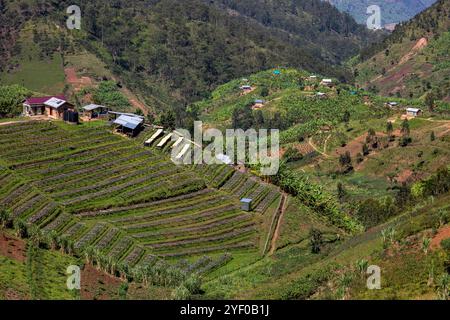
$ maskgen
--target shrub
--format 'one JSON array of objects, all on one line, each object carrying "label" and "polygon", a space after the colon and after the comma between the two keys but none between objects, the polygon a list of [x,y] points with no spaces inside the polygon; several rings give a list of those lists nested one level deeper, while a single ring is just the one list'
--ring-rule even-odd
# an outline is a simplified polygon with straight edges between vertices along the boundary
[{"label": "shrub", "polygon": [[25,88],[18,85],[13,85],[9,86],[0,86],[0,118],[5,117],[9,117],[13,116],[18,115],[22,112],[22,102],[26,97],[31,95],[31,91]]},{"label": "shrub", "polygon": [[450,238],[445,238],[447,239],[442,240],[440,244],[442,248],[446,251],[450,253]]},{"label": "shrub", "polygon": [[283,159],[287,161],[285,162],[292,162],[300,160],[303,158],[303,155],[295,148],[291,146],[292,147],[289,147],[283,155]]}]

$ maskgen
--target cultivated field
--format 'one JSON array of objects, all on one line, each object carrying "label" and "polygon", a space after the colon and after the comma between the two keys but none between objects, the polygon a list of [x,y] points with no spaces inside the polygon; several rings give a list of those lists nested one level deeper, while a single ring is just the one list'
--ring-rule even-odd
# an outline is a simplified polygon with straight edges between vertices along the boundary
[{"label": "cultivated field", "polygon": [[[15,220],[38,226],[46,233],[56,234],[73,243],[74,251],[96,250],[117,263],[124,264],[129,268],[152,265],[161,257],[188,273],[195,271],[206,273],[230,261],[234,252],[245,252],[258,253],[264,212],[279,196],[277,189],[252,179],[228,166],[177,166],[172,163],[165,152],[156,147],[159,140],[154,141],[154,147],[145,148],[135,141],[112,134],[101,124],[82,125],[73,127],[59,123],[43,122],[28,122],[0,126],[0,204],[11,212]],[[247,213],[240,210],[239,198],[245,196],[254,197],[256,213]]]}]

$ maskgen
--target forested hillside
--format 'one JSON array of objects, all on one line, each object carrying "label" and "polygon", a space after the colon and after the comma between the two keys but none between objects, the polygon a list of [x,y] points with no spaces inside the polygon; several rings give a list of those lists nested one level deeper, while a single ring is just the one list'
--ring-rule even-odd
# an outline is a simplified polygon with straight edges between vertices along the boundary
[{"label": "forested hillside", "polygon": [[131,88],[149,97],[155,97],[149,101],[158,110],[168,105],[177,106],[182,110],[185,104],[206,96],[211,89],[220,84],[242,75],[277,66],[296,66],[312,71],[330,74],[342,79],[349,79],[350,75],[339,63],[358,52],[360,48],[373,39],[373,35],[347,15],[340,13],[330,5],[315,0],[303,1],[284,1],[275,5],[270,1],[230,1],[208,2],[199,0],[131,1],[110,1],[102,0],[93,2],[75,1],[35,1],[1,0],[2,42],[0,69],[4,72],[10,72],[21,67],[21,62],[10,65],[11,58],[22,51],[16,42],[25,23],[38,18],[56,23],[62,30],[65,26],[66,9],[69,5],[78,4],[82,11],[82,29],[56,37],[54,41],[41,43],[48,56],[53,52],[64,53],[67,37],[74,37],[75,50],[88,50],[97,54],[109,67],[118,76]]},{"label": "forested hillside", "polygon": [[378,5],[381,10],[381,21],[383,25],[402,22],[410,19],[436,2],[436,0],[325,0],[337,7],[340,11],[348,13],[353,16],[358,23],[365,24],[368,16],[367,12],[367,8],[372,5]]},{"label": "forested hillside", "polygon": [[448,55],[450,44],[449,28],[450,24],[450,0],[441,0],[411,20],[398,26],[394,32],[381,43],[368,48],[361,53],[354,71],[358,83],[374,91],[387,95],[393,95],[405,97],[425,97],[425,93],[429,93],[428,104],[432,105],[434,100],[448,98],[448,93],[450,86]]}]

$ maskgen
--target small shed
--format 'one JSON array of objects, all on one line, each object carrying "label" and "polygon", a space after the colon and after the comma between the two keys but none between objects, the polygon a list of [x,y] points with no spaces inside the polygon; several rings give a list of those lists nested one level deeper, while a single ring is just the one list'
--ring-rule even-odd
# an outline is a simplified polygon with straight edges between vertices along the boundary
[{"label": "small shed", "polygon": [[140,117],[136,116],[120,115],[113,123],[118,126],[117,131],[133,136],[135,136],[142,128],[144,120]]},{"label": "small shed", "polygon": [[250,211],[252,211],[252,201],[254,200],[247,198],[243,198],[240,200],[241,204],[241,210],[249,212]]},{"label": "small shed", "polygon": [[260,99],[256,99],[253,104],[252,109],[259,109],[263,107],[264,107],[265,101]]},{"label": "small shed", "polygon": [[48,117],[56,119],[62,119],[64,118],[64,114],[68,111],[74,111],[74,108],[72,104],[68,103],[65,99],[61,99],[57,97],[53,97],[44,102],[45,112]]},{"label": "small shed", "polygon": [[411,108],[411,107],[406,109],[406,114],[409,116],[415,117],[420,115],[422,112],[422,110],[417,108]]},{"label": "small shed", "polygon": [[392,102],[388,102],[388,105],[392,107],[394,107],[398,106],[398,103],[394,101],[390,101]]},{"label": "small shed", "polygon": [[333,84],[333,83],[332,79],[322,79],[321,84],[325,86],[331,87]]},{"label": "small shed", "polygon": [[109,108],[106,107],[101,105],[94,104],[90,104],[83,107],[83,117],[89,120],[96,119],[106,118],[108,115]]}]

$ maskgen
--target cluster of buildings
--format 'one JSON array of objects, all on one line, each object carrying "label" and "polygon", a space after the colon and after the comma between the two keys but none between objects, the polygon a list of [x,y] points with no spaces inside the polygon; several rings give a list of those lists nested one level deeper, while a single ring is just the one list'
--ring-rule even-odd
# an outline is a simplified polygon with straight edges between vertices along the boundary
[{"label": "cluster of buildings", "polygon": [[57,95],[53,96],[31,97],[26,99],[23,103],[23,115],[31,117],[44,117],[52,119],[61,120],[71,123],[78,123],[80,119],[86,121],[101,119],[111,120],[112,124],[116,126],[116,131],[122,133],[133,136],[137,134],[143,127],[144,123],[144,117],[129,113],[124,113],[111,111],[109,108],[101,105],[91,104],[82,107],[82,114],[80,115],[75,109],[74,105],[67,101],[66,97],[63,95]]}]

